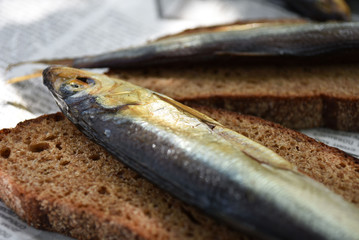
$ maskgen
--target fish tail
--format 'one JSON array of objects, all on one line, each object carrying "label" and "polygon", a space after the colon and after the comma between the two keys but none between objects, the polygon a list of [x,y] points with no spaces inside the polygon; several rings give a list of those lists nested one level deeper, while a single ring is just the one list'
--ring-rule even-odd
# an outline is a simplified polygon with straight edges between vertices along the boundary
[{"label": "fish tail", "polygon": [[[65,58],[63,59],[44,59],[33,61],[25,61],[12,64],[9,64],[5,70],[7,72],[16,67],[27,64],[39,64],[56,65],[69,66],[69,67],[73,66],[75,58]],[[8,84],[12,84],[20,82],[29,80],[34,78],[41,77],[42,73],[42,69],[41,71],[37,71],[33,72],[33,73],[18,77],[15,77],[8,80],[7,81]]]},{"label": "fish tail", "polygon": [[42,59],[34,61],[25,61],[12,64],[10,64],[7,66],[6,71],[9,71],[15,67],[27,64],[40,64],[55,65],[59,65],[71,67],[74,64],[75,58],[64,58],[62,59]]}]

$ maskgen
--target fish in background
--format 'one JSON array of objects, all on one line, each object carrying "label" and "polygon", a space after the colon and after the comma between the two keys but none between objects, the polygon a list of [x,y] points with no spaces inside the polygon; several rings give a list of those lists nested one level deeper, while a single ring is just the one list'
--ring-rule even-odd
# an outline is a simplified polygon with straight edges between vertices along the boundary
[{"label": "fish in background", "polygon": [[351,18],[351,11],[348,5],[345,0],[282,0],[288,8],[292,9],[302,15],[310,18],[314,20],[324,21],[331,20],[338,20],[349,21]]},{"label": "fish in background", "polygon": [[[343,21],[347,21],[351,19],[351,11],[349,6],[345,0],[266,0],[266,1],[274,4],[274,6],[285,8],[298,13],[303,16],[307,17],[311,19],[321,21],[336,20]],[[174,18],[171,16],[165,16],[163,8],[162,3],[167,0],[156,0],[156,5],[158,16],[161,18]],[[250,5],[249,1],[247,0],[243,3]],[[233,0],[239,3],[242,0]],[[182,4],[184,4],[188,1],[182,1]]]},{"label": "fish in background", "polygon": [[[164,64],[190,63],[197,63],[207,61],[220,61],[224,59],[253,59],[273,57],[280,58],[287,57],[299,59],[340,54],[347,56],[351,56],[359,51],[359,22],[334,22],[316,23],[298,20],[274,20],[268,21],[248,22],[200,28],[165,37],[142,45],[96,55],[73,58],[31,61],[27,63],[58,64],[78,68],[137,68],[145,66]],[[26,63],[27,62],[11,64],[9,68]],[[326,57],[322,57],[319,61],[323,61]]]}]

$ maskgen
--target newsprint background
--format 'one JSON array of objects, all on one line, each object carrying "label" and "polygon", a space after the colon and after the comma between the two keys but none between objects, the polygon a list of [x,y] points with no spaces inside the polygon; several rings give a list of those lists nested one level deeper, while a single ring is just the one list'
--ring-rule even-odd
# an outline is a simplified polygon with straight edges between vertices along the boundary
[{"label": "newsprint background", "polygon": [[[56,58],[89,55],[110,51],[125,47],[137,45],[165,34],[174,33],[184,29],[202,25],[208,25],[229,22],[240,19],[273,18],[295,18],[299,16],[275,5],[276,1],[264,0],[243,0],[239,1],[219,0],[130,0],[89,0],[85,1],[79,0],[0,0],[0,128],[7,128],[14,127],[18,122],[38,116],[45,113],[57,112],[58,109],[48,91],[42,86],[42,82],[40,78],[12,85],[7,84],[6,80],[12,77],[27,74],[45,67],[38,65],[26,65],[7,72],[5,70],[8,64],[23,61],[50,58]],[[37,230],[18,219],[16,215],[0,201],[0,239],[70,239],[61,235]],[[327,144],[340,148],[353,155],[359,157],[359,134],[355,133],[333,131],[326,129],[310,129],[302,132]]]}]

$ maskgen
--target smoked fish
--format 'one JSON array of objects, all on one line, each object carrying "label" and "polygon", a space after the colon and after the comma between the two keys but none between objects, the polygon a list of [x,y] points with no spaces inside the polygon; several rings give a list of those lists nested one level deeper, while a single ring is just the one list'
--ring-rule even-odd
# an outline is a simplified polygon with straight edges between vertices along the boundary
[{"label": "smoked fish", "polygon": [[359,239],[359,209],[317,182],[297,171],[291,163],[265,147],[223,126],[209,117],[161,94],[145,89],[122,80],[73,68],[53,66],[44,70],[43,75],[44,83],[49,89],[63,113],[87,136],[102,146],[124,163],[157,185],[180,199],[201,209],[210,215],[236,229],[269,239]]},{"label": "smoked fish", "polygon": [[290,0],[283,0],[287,5],[301,14],[315,20],[325,21],[328,20],[344,20],[348,21],[351,17],[351,11],[348,5],[345,0],[294,0],[296,1]]},{"label": "smoked fish", "polygon": [[[56,64],[78,68],[122,68],[139,67],[163,64],[196,63],[206,61],[215,61],[225,59],[232,59],[262,57],[304,57],[323,56],[322,59],[331,54],[347,54],[352,55],[359,52],[359,22],[350,22],[338,23],[334,22],[324,23],[314,23],[290,20],[292,21],[276,21],[228,25],[204,28],[197,30],[188,31],[163,38],[138,46],[92,56],[74,58],[30,61],[34,63]],[[24,63],[10,64],[10,68]]]}]

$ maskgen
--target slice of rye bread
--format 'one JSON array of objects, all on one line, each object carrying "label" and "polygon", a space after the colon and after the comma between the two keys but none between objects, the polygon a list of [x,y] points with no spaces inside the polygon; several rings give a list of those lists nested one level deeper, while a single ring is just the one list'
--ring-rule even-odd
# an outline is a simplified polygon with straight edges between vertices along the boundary
[{"label": "slice of rye bread", "polygon": [[290,128],[298,129],[318,127],[327,127],[335,129],[351,131],[359,131],[359,63],[328,63],[322,64],[314,61],[309,63],[302,61],[285,63],[277,61],[271,64],[262,62],[257,64],[231,63],[184,65],[146,68],[141,70],[135,69],[118,70],[110,72],[110,74],[142,86],[162,93],[188,105],[197,104],[221,108],[245,114],[257,116],[283,125]]},{"label": "slice of rye bread", "polygon": [[[199,211],[175,199],[165,192],[156,187],[119,162],[102,148],[88,139],[71,123],[62,114],[58,113],[19,123],[15,129],[5,129],[0,132],[0,198],[23,219],[32,226],[62,233],[80,239],[235,239],[249,239],[246,235],[232,230],[204,215]],[[287,129],[279,125],[254,117],[208,108],[199,107],[198,110],[208,114],[223,124],[265,145],[293,163],[303,172],[322,183],[348,200],[359,206],[359,162],[338,149],[329,147],[293,130]]]}]

